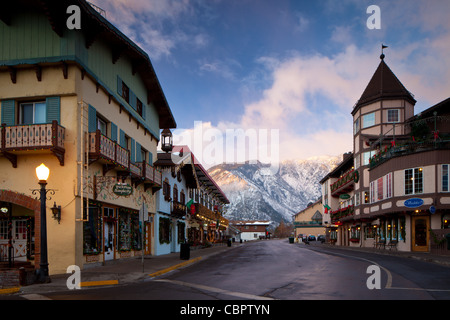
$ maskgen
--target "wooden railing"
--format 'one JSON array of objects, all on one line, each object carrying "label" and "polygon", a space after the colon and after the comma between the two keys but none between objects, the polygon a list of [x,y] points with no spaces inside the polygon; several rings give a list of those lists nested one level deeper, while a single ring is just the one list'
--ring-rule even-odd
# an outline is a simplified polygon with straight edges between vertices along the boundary
[{"label": "wooden railing", "polygon": [[58,159],[61,165],[64,165],[64,159],[65,149],[64,145],[65,137],[65,128],[58,124],[58,123],[55,119],[52,123],[42,124],[18,125],[8,126],[3,123],[0,127],[0,152],[12,162],[13,167],[17,167],[17,152],[22,151],[33,151],[50,150]]},{"label": "wooden railing", "polygon": [[89,133],[89,148],[90,158],[95,160],[100,159],[119,165],[125,169],[130,171],[129,151],[118,144],[104,135],[98,130],[94,132]]},{"label": "wooden railing", "polygon": [[47,124],[17,125],[11,126],[2,125],[1,128],[0,141],[1,149],[7,151],[13,151],[26,150],[40,148],[46,148],[55,147],[64,148],[65,128],[59,125],[56,120],[51,123]]}]

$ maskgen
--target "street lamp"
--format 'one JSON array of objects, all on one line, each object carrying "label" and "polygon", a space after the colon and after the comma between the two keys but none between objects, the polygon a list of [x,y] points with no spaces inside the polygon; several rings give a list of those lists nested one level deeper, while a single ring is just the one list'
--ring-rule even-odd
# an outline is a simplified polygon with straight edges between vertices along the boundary
[{"label": "street lamp", "polygon": [[53,195],[55,190],[50,189],[46,190],[47,180],[49,176],[50,170],[43,163],[36,168],[36,174],[39,181],[39,185],[41,186],[40,190],[38,189],[33,190],[33,194],[38,191],[40,192],[40,200],[41,204],[40,217],[40,268],[38,271],[38,282],[42,283],[46,283],[50,282],[48,266],[47,243],[47,237],[46,214],[46,202],[47,192],[50,191]]}]

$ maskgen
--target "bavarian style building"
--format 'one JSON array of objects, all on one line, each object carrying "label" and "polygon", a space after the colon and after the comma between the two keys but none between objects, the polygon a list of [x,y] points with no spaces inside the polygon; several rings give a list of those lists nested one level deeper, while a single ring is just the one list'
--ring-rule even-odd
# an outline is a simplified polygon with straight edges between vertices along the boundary
[{"label": "bavarian style building", "polygon": [[330,222],[327,226],[333,242],[339,245],[370,247],[408,251],[431,251],[444,253],[444,235],[449,233],[450,207],[449,171],[450,161],[450,98],[443,101],[415,115],[414,108],[416,101],[413,96],[403,85],[388,66],[382,56],[378,67],[352,112],[353,120],[353,152],[345,155],[341,164],[321,180],[325,213],[330,215]]},{"label": "bavarian style building", "polygon": [[[40,253],[40,203],[31,190],[39,187],[34,168],[43,163],[51,170],[46,187],[55,190],[51,200],[46,202],[48,259],[50,274],[65,273],[69,265],[76,265],[82,268],[88,264],[99,263],[112,259],[120,259],[154,252],[154,216],[156,212],[156,194],[162,187],[162,173],[154,167],[161,128],[176,128],[176,123],[147,54],[109,22],[85,0],[38,1],[19,0],[5,3],[0,14],[0,100],[1,104],[0,151],[0,260],[29,261],[39,269]],[[70,29],[66,26],[67,8],[75,4],[81,11],[81,29]],[[142,223],[139,218],[139,211],[145,205],[150,218]],[[145,232],[144,243],[141,232]]]}]

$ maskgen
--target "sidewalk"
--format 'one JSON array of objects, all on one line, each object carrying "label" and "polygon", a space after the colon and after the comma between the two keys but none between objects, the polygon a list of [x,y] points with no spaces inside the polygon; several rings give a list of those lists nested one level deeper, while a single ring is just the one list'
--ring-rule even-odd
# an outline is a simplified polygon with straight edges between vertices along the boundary
[{"label": "sidewalk", "polygon": [[[324,243],[317,242],[310,242],[310,246],[321,246],[325,248],[330,248],[339,250],[356,251],[365,252],[374,254],[387,255],[397,256],[435,263],[447,266],[450,266],[450,255],[440,255],[432,254],[428,252],[407,252],[394,250],[384,249],[377,249],[370,247],[354,247],[333,245]],[[303,243],[299,243],[299,245],[306,245]]]},{"label": "sidewalk", "polygon": [[[221,253],[245,245],[238,243],[233,243],[231,247],[224,245],[215,246],[208,248],[190,250],[190,260],[180,260],[180,252],[157,256],[144,256],[144,264],[141,257],[135,257],[123,260],[116,260],[109,262],[102,266],[88,267],[81,271],[81,289],[85,289],[89,287],[96,287],[112,285],[119,285],[147,280],[206,259]],[[0,289],[0,299],[2,294],[8,294],[13,293],[21,295],[46,293],[69,290],[66,283],[71,274],[67,273],[63,274],[50,275],[51,283],[39,284],[7,289]]]}]

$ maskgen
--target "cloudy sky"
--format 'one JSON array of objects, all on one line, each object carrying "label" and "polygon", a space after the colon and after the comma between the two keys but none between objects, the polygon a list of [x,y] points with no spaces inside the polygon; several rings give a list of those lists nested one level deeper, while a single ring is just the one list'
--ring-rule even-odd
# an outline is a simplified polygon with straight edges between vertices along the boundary
[{"label": "cloudy sky", "polygon": [[[234,133],[241,131],[257,134],[259,147],[265,140],[277,142],[276,148],[271,149],[279,159],[300,159],[324,155],[338,155],[352,150],[352,122],[351,111],[380,62],[381,44],[387,45],[385,61],[417,100],[415,112],[419,112],[450,96],[450,1],[446,0],[339,0],[276,0],[90,0],[105,10],[107,19],[144,49],[150,57],[178,126],[174,132],[178,143],[188,143],[192,140],[194,125],[201,130],[203,140],[225,139],[227,130]],[[369,29],[366,24],[374,12],[366,13],[370,4],[380,7],[380,29]],[[204,140],[203,150],[193,148],[196,155],[230,153],[225,146],[222,153],[212,147]],[[257,149],[256,156],[263,154]]]}]

